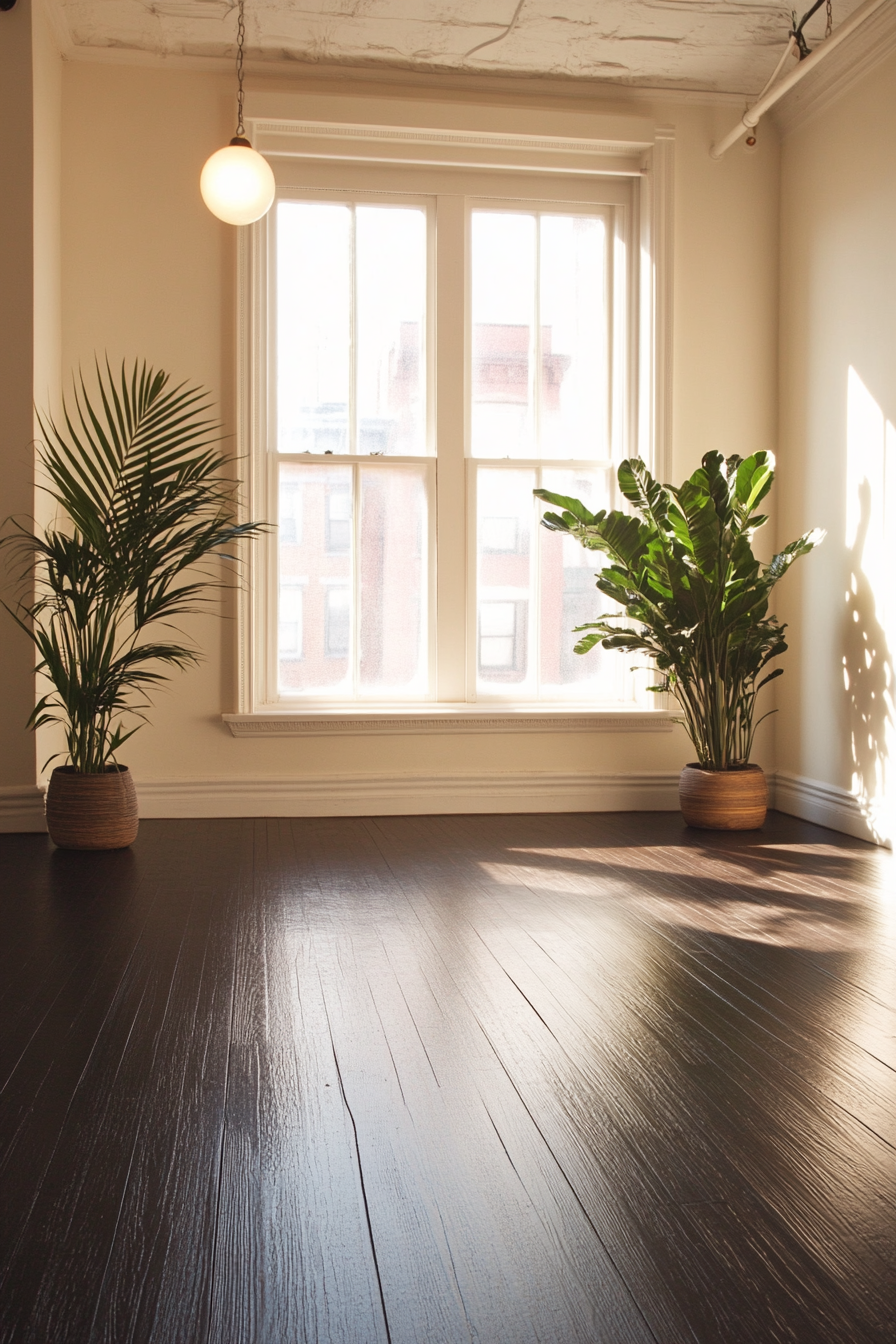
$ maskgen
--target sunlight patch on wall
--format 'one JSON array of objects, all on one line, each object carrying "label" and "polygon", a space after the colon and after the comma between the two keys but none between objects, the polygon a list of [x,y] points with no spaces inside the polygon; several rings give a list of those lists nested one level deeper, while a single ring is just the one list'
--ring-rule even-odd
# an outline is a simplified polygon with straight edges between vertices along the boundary
[{"label": "sunlight patch on wall", "polygon": [[853,367],[848,372],[847,424],[847,488],[846,543],[849,562],[842,659],[844,688],[847,699],[853,790],[878,841],[892,844],[896,830],[896,775],[891,764],[894,733],[894,679],[893,650],[896,633],[896,594],[894,590],[896,556],[896,431]]}]

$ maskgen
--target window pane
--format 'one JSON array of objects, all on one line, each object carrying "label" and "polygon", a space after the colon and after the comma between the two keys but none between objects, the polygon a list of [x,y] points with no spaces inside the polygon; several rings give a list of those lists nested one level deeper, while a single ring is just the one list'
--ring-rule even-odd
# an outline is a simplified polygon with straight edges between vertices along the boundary
[{"label": "window pane", "polygon": [[352,512],[352,487],[351,476],[347,473],[344,485],[341,480],[332,484],[326,493],[326,509],[324,543],[325,550],[329,555],[349,552],[351,548],[352,532],[351,528]]},{"label": "window pane", "polygon": [[536,484],[536,472],[480,468],[477,474],[477,679],[484,688],[498,689],[503,685],[513,686],[516,692],[534,696],[532,660],[529,651],[530,600],[532,588],[531,527],[535,517],[532,492]]},{"label": "window pane", "polygon": [[425,369],[427,222],[424,210],[413,208],[282,202],[277,213],[277,364],[278,443],[281,452],[388,454],[413,455],[426,452]]},{"label": "window pane", "polygon": [[540,453],[542,457],[591,459],[609,457],[607,323],[605,284],[606,249],[604,220],[590,216],[567,217],[545,214],[540,217],[540,320],[541,336]]},{"label": "window pane", "polygon": [[278,531],[280,542],[290,544],[301,544],[303,522],[301,484],[293,472],[283,471],[280,482]]},{"label": "window pane", "polygon": [[425,373],[424,350],[426,282],[426,216],[423,210],[405,208],[357,207],[357,321],[358,361],[357,376],[358,452],[410,455],[425,453]]},{"label": "window pane", "polygon": [[592,511],[612,506],[611,473],[605,469],[563,470],[535,467],[530,470],[484,466],[477,468],[477,607],[476,650],[477,680],[480,693],[505,694],[521,700],[553,699],[632,700],[634,691],[626,659],[596,650],[578,656],[573,649],[580,636],[573,629],[617,609],[596,590],[595,575],[603,560],[600,554],[584,550],[577,542],[538,526],[545,507],[531,492],[539,483],[552,492],[581,498]]},{"label": "window pane", "polygon": [[282,452],[348,452],[348,417],[351,345],[351,208],[340,205],[282,201],[277,207],[277,381],[278,446]]},{"label": "window pane", "polygon": [[536,283],[536,223],[534,215],[477,211],[472,216],[472,394],[471,421],[472,453],[480,457],[525,457],[534,454],[535,436],[532,378]]},{"label": "window pane", "polygon": [[518,661],[518,628],[521,616],[517,602],[485,599],[480,605],[479,624],[480,664],[483,669],[513,671]]},{"label": "window pane", "polygon": [[280,658],[286,660],[301,659],[303,651],[302,637],[303,633],[303,621],[302,586],[285,582],[280,587],[279,636]]},{"label": "window pane", "polygon": [[360,679],[362,690],[425,695],[428,681],[427,582],[428,562],[426,482],[423,469],[384,466],[360,467],[361,522],[360,527]]},{"label": "window pane", "polygon": [[329,586],[325,594],[325,634],[324,641],[325,657],[342,659],[349,657],[351,638],[351,594],[348,585]]},{"label": "window pane", "polygon": [[281,463],[279,475],[281,510],[290,509],[291,527],[280,532],[278,540],[279,564],[279,683],[282,692],[351,694],[352,552],[352,467]]},{"label": "window pane", "polygon": [[[548,696],[566,693],[611,700],[621,698],[627,663],[623,656],[596,648],[584,655],[575,654],[574,646],[581,636],[573,632],[575,627],[617,610],[617,606],[597,591],[594,576],[606,561],[602,552],[588,552],[574,539],[539,528],[540,612],[540,672],[541,692]],[[556,493],[581,499],[592,512],[611,506],[608,473],[599,471],[586,473],[544,471],[542,477],[544,488]],[[539,517],[544,511],[545,505],[536,500]]]},{"label": "window pane", "polygon": [[474,457],[542,457],[595,459],[609,456],[609,369],[607,328],[606,227],[602,217],[505,213],[474,211],[472,222],[473,270],[472,388],[471,433]]},{"label": "window pane", "polygon": [[[425,696],[428,692],[428,555],[428,497],[424,466],[280,463],[281,515],[291,524],[279,534],[279,590],[278,635],[279,681],[281,693],[345,697],[362,694]],[[359,517],[354,512],[356,474],[360,498]]]}]

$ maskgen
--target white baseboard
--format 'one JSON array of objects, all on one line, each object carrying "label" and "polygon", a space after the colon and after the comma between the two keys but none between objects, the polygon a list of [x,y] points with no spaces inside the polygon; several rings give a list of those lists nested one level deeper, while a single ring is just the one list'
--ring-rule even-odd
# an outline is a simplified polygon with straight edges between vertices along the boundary
[{"label": "white baseboard", "polygon": [[[178,818],[403,815],[600,811],[674,811],[678,809],[678,773],[663,772],[614,774],[542,771],[538,772],[484,772],[442,775],[402,774],[370,775],[331,775],[320,777],[266,776],[223,778],[136,779],[140,813],[144,818]],[[783,812],[873,843],[891,845],[891,841],[878,833],[867,811],[851,791],[784,771],[768,772],[770,804]],[[35,786],[0,786],[0,833],[46,831],[43,790]]]},{"label": "white baseboard", "polygon": [[0,833],[34,832],[46,832],[44,793],[37,785],[24,785],[22,786],[0,786]]},{"label": "white baseboard", "polygon": [[647,810],[673,811],[678,809],[678,773],[600,774],[549,772],[482,772],[473,774],[433,775],[407,774],[371,775],[332,775],[321,777],[269,777],[157,779],[135,779],[141,818],[340,816]]},{"label": "white baseboard", "polygon": [[778,769],[775,782],[775,805],[778,810],[867,841],[891,847],[892,842],[878,833],[867,810],[851,791]]}]

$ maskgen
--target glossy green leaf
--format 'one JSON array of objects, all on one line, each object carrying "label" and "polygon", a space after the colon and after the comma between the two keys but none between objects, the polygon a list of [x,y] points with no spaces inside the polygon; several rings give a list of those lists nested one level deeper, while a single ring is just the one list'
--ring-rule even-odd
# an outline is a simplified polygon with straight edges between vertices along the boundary
[{"label": "glossy green leaf", "polygon": [[538,493],[563,509],[562,515],[546,515],[544,525],[577,538],[588,549],[604,551],[610,561],[596,574],[596,590],[619,605],[619,614],[632,624],[620,627],[611,616],[576,628],[587,632],[574,647],[581,655],[596,647],[649,654],[662,677],[652,690],[672,693],[681,705],[684,723],[701,763],[718,768],[749,760],[755,729],[756,693],[782,673],[780,667],[767,672],[768,664],[787,650],[783,625],[769,614],[769,593],[794,561],[818,544],[824,534],[813,531],[789,544],[764,567],[753,554],[751,536],[767,519],[755,511],[773,486],[774,458],[764,451],[744,459],[715,452],[705,454],[700,467],[677,489],[659,485],[640,459],[623,461],[618,474],[620,490],[635,515],[614,511],[590,516],[578,500]]}]

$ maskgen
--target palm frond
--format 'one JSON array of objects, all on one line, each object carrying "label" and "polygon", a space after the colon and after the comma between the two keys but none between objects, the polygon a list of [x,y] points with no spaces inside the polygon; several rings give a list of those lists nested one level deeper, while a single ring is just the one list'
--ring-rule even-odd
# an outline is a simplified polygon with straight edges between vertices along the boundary
[{"label": "palm frond", "polygon": [[[137,361],[114,372],[108,360],[95,364],[95,388],[79,373],[58,422],[49,416],[38,416],[44,441],[38,455],[50,495],[69,523],[36,531],[19,522],[0,541],[17,554],[23,575],[33,574],[35,591],[11,612],[36,647],[39,671],[49,678],[54,691],[40,699],[29,721],[33,728],[53,721],[64,724],[70,761],[81,771],[99,771],[141,724],[152,693],[175,671],[197,662],[199,652],[187,644],[148,637],[148,626],[164,626],[203,607],[223,580],[201,571],[202,562],[210,557],[236,565],[238,542],[257,536],[267,525],[235,519],[235,483],[227,477],[233,461],[221,451],[220,428],[205,389],[183,383],[170,387],[168,374]],[[137,719],[125,729],[123,718]]]}]

